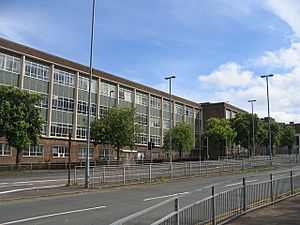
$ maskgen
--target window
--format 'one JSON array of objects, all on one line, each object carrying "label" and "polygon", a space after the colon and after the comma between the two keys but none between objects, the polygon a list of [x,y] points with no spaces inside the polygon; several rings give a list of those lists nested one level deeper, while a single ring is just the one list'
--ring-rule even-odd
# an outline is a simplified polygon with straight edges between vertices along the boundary
[{"label": "window", "polygon": [[137,113],[136,115],[136,119],[138,123],[143,125],[147,125],[148,121],[148,115],[147,114]]},{"label": "window", "polygon": [[0,156],[11,156],[11,150],[9,145],[4,143],[0,143]]},{"label": "window", "polygon": [[26,61],[25,66],[25,76],[26,76],[42,80],[44,80],[48,81],[49,79],[49,74],[50,68],[49,66],[45,66],[40,64],[29,61]]},{"label": "window", "polygon": [[152,116],[150,116],[150,125],[153,127],[160,127],[161,125],[161,118]]},{"label": "window", "polygon": [[33,157],[42,157],[43,155],[43,145],[38,145],[34,146],[31,146],[26,149],[24,149],[23,154],[24,156]]},{"label": "window", "polygon": [[64,71],[59,69],[55,69],[54,72],[54,82],[57,83],[65,85],[74,87],[74,83],[75,75],[72,73]]},{"label": "window", "polygon": [[226,109],[226,116],[225,114],[226,117],[224,118],[229,119],[231,118],[231,111]]},{"label": "window", "polygon": [[181,105],[175,104],[175,114],[180,115],[184,115],[184,107]]},{"label": "window", "polygon": [[100,117],[103,117],[108,115],[108,110],[109,108],[104,106],[100,106],[99,109],[99,113]]},{"label": "window", "polygon": [[157,97],[151,96],[150,99],[150,104],[152,108],[161,109],[161,99]]},{"label": "window", "polygon": [[100,157],[102,160],[109,160],[111,158],[112,154],[112,153],[111,149],[107,149],[106,148],[102,149]]},{"label": "window", "polygon": [[164,119],[163,122],[163,128],[165,129],[169,129],[171,124],[171,121],[167,119]]},{"label": "window", "polygon": [[[170,112],[170,102],[165,100],[163,102],[163,110],[167,112]],[[172,105],[171,107],[171,113],[172,111]]]},{"label": "window", "polygon": [[156,146],[160,146],[161,144],[161,136],[153,135],[151,135],[150,138],[151,142],[153,142]]},{"label": "window", "polygon": [[146,94],[142,94],[144,93],[137,92],[136,95],[136,104],[147,106],[148,106],[148,95]]},{"label": "window", "polygon": [[51,136],[62,137],[67,137],[70,135],[68,134],[72,132],[72,125],[65,124],[59,123],[53,123],[52,121],[51,126]]},{"label": "window", "polygon": [[5,70],[9,72],[18,73],[20,72],[20,59],[16,57],[11,56],[6,54],[0,53],[0,68],[1,70]]},{"label": "window", "polygon": [[[80,101],[79,99],[78,104],[78,108],[77,106],[78,113],[87,114],[88,114],[88,102],[84,101]],[[92,102],[91,107],[91,115],[96,116],[96,104],[93,104]]]},{"label": "window", "polygon": [[48,96],[47,95],[43,95],[43,99],[38,102],[37,106],[43,108],[48,108]]},{"label": "window", "polygon": [[[86,157],[87,147],[80,147],[78,150],[78,157],[80,158],[84,158]],[[93,149],[91,148],[89,148],[89,158],[92,158],[93,156]]]},{"label": "window", "polygon": [[52,109],[55,109],[69,111],[73,111],[74,109],[74,99],[63,97],[61,97],[53,95],[52,105]]},{"label": "window", "polygon": [[115,98],[116,90],[116,86],[112,84],[104,82],[101,82],[100,89],[100,95],[108,97]]},{"label": "window", "polygon": [[[89,91],[89,79],[88,77],[80,76],[79,77],[78,88],[85,91]],[[92,78],[91,91],[93,93],[98,93],[96,92],[97,88],[97,80],[93,79]]]},{"label": "window", "polygon": [[87,139],[87,131],[86,127],[77,127],[76,137],[80,139]]},{"label": "window", "polygon": [[188,117],[192,117],[193,113],[193,112],[192,108],[186,107],[185,112],[186,116]]},{"label": "window", "polygon": [[121,87],[119,91],[119,98],[125,101],[132,102],[132,90],[126,89]]},{"label": "window", "polygon": [[148,141],[148,135],[143,133],[140,133],[138,136],[138,143],[140,144],[147,145]]},{"label": "window", "polygon": [[69,154],[69,149],[68,147],[60,146],[53,146],[52,149],[52,156],[55,157],[67,157]]}]

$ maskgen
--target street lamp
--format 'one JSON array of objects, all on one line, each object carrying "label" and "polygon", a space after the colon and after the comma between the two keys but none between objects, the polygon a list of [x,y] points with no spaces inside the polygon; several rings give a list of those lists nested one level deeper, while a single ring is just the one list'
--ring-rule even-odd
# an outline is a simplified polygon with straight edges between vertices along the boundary
[{"label": "street lamp", "polygon": [[271,132],[270,117],[270,113],[269,98],[269,94],[268,79],[269,77],[273,77],[274,75],[272,74],[268,74],[270,75],[265,75],[261,76],[261,78],[265,78],[266,79],[267,91],[267,98],[268,114],[268,125],[269,141],[269,151],[270,161],[272,164],[272,154],[271,139]]},{"label": "street lamp", "polygon": [[170,134],[169,143],[169,157],[171,168],[172,171],[172,156],[171,152],[172,146],[171,148],[172,144],[172,132],[173,122],[172,117],[173,119],[172,110],[172,96],[171,89],[172,91],[171,87],[172,83],[171,81],[177,77],[175,76],[171,76],[169,77],[165,77],[165,80],[169,80],[169,104],[170,102],[169,108],[171,124],[170,125],[170,131],[169,136]]},{"label": "street lamp", "polygon": [[89,156],[90,148],[90,135],[91,109],[91,97],[92,93],[91,92],[92,76],[92,72],[93,52],[93,48],[94,32],[94,28],[95,12],[95,8],[96,0],[93,0],[92,13],[92,23],[90,41],[90,62],[89,69],[90,67],[89,86],[88,106],[88,114],[87,133],[87,148],[85,158],[85,188],[89,188],[89,180],[90,170],[89,172],[90,162]]},{"label": "street lamp", "polygon": [[[109,146],[109,150],[108,155],[109,153],[108,157],[108,161],[110,161],[111,153],[111,145]],[[112,95],[112,93],[116,92],[114,90],[110,90],[109,94],[110,98],[110,102],[111,101]],[[111,120],[109,120],[109,124],[111,127]],[[111,109],[111,106],[110,107]]]},{"label": "street lamp", "polygon": [[254,101],[255,102],[257,101],[254,99],[249,100],[247,101],[251,103],[252,115],[252,136],[253,152],[254,157],[255,155],[255,136],[254,132],[255,130],[254,125],[255,127],[254,123],[254,119],[253,108]]}]

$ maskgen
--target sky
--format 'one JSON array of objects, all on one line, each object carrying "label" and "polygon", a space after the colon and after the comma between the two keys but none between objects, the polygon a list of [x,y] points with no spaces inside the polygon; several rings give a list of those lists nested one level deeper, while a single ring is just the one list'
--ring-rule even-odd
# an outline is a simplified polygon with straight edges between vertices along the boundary
[{"label": "sky", "polygon": [[[168,92],[168,82],[163,78],[172,75],[177,76],[172,82],[172,94],[198,102],[227,102],[250,112],[251,106],[248,99],[256,99],[253,110],[261,117],[267,116],[266,80],[259,77],[263,75],[274,74],[269,80],[270,104],[270,115],[279,122],[300,122],[300,1],[296,0],[157,0],[97,0],[95,26],[93,67],[100,70]],[[0,36],[7,39],[89,66],[89,53],[91,22],[92,0],[0,0]]]}]

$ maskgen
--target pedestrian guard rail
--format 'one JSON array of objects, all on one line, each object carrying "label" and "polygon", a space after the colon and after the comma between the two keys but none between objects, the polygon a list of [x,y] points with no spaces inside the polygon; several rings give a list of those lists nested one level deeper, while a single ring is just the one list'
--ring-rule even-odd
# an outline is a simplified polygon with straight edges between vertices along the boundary
[{"label": "pedestrian guard rail", "polygon": [[[269,157],[261,156],[240,160],[234,160],[226,159],[226,160],[181,162],[165,163],[142,164],[138,165],[130,164],[131,165],[99,166],[92,166],[90,172],[90,182],[91,186],[104,186],[117,185],[141,182],[146,182],[161,181],[165,179],[171,178],[200,175],[207,175],[228,172],[237,172],[244,170],[270,165],[275,166],[285,166],[292,163],[297,163],[300,161],[298,155],[284,155],[273,157],[272,161],[270,161]],[[79,185],[84,185],[85,179],[85,166],[75,166],[74,171],[74,178],[73,182]]]},{"label": "pedestrian guard rail", "polygon": [[[139,224],[140,225],[146,224],[157,225],[189,225],[210,224],[214,225],[219,224],[224,224],[233,219],[243,214],[274,203],[294,195],[300,193],[300,169],[290,170],[285,169],[278,172],[253,175],[219,183],[203,187],[189,192],[181,193],[164,201],[136,213],[128,216],[113,223],[111,225]],[[162,216],[156,219],[153,215],[155,210],[166,213]],[[152,219],[153,220],[145,219],[145,214]],[[232,187],[228,190],[224,190],[225,186]],[[204,191],[207,196],[203,198]],[[233,184],[231,182],[238,182]],[[197,194],[199,199],[196,198]]]}]

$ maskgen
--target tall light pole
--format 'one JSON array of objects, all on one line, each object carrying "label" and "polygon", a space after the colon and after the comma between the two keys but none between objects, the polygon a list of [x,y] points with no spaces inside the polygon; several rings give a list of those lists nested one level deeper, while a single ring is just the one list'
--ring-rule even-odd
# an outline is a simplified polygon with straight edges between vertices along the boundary
[{"label": "tall light pole", "polygon": [[91,29],[90,46],[90,65],[89,87],[88,106],[88,115],[87,134],[87,151],[85,157],[85,188],[89,188],[89,177],[90,173],[89,169],[90,165],[89,155],[90,149],[90,135],[91,109],[91,97],[92,93],[91,92],[92,76],[92,72],[93,52],[93,48],[94,32],[94,28],[95,12],[95,8],[96,0],[93,0],[92,13],[92,25]]},{"label": "tall light pole", "polygon": [[201,163],[202,153],[201,155],[202,151],[201,153],[202,149],[201,142],[202,136],[201,138],[202,133],[201,120],[201,113],[202,115],[201,111],[202,113],[201,103],[199,106],[199,116],[198,120],[199,132],[199,138],[198,136],[199,140],[199,160]]},{"label": "tall light pole", "polygon": [[252,153],[255,157],[255,130],[254,125],[255,127],[254,122],[254,118],[253,105],[255,101],[256,103],[256,100],[254,99],[249,100],[247,101],[251,103],[252,115],[252,137],[253,153]]},{"label": "tall light pole", "polygon": [[[169,136],[170,134],[169,141],[169,154],[170,166],[172,163],[172,156],[171,152],[172,146],[172,132],[173,122],[172,105],[172,92],[171,94],[172,89],[171,87],[172,83],[171,81],[176,78],[175,76],[171,76],[169,77],[165,77],[165,80],[169,80],[169,104],[170,102],[169,106],[170,118],[171,116],[170,121],[171,121],[170,125]],[[171,169],[172,171],[172,167],[171,165]]]},{"label": "tall light pole", "polygon": [[266,79],[267,91],[267,98],[268,114],[268,124],[269,140],[269,149],[270,163],[272,159],[272,154],[271,133],[270,117],[270,113],[269,98],[269,92],[268,79],[269,77],[273,77],[274,75],[272,74],[268,74],[270,75],[265,75],[261,76],[261,78],[265,78]]}]

